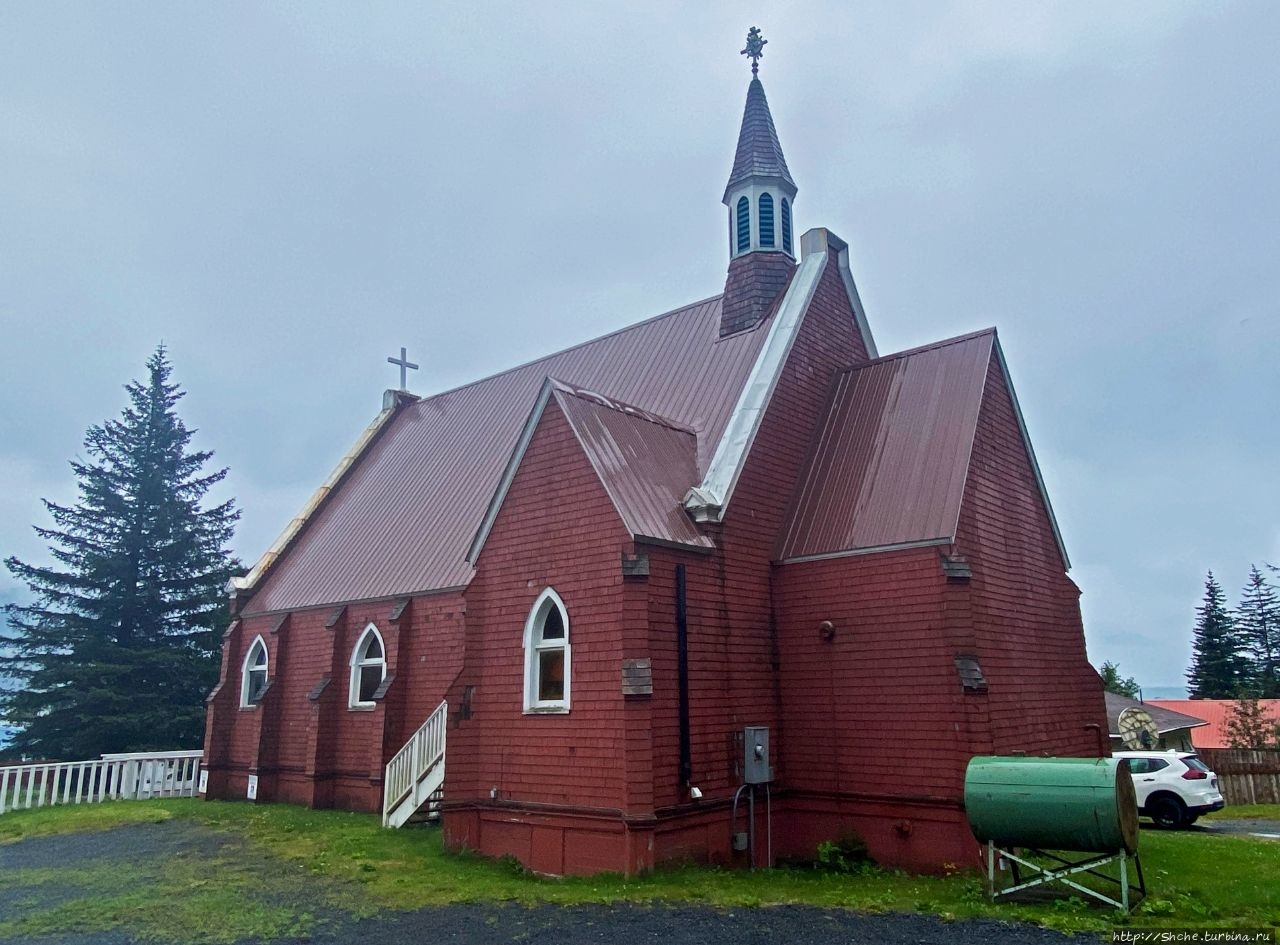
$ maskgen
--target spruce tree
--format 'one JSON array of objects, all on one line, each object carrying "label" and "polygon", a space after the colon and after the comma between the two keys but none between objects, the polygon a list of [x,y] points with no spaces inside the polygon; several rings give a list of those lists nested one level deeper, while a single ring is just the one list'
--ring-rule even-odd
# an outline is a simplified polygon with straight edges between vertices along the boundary
[{"label": "spruce tree", "polygon": [[148,380],[125,385],[129,403],[120,417],[89,428],[83,444],[87,458],[69,463],[77,478],[78,500],[72,507],[44,501],[54,527],[35,527],[56,563],[40,567],[9,557],[5,565],[29,590],[34,603],[7,605],[8,633],[0,632],[0,668],[17,682],[0,694],[0,709],[18,729],[9,753],[60,760],[88,759],[105,752],[191,748],[202,744],[204,697],[217,678],[220,637],[228,619],[222,591],[234,565],[226,547],[239,514],[231,500],[206,508],[205,496],[228,470],[204,471],[212,452],[189,450],[192,435],[174,410],[184,393],[170,379],[171,367],[162,344],[147,362]]},{"label": "spruce tree", "polygon": [[1280,603],[1275,588],[1267,582],[1256,566],[1251,566],[1249,577],[1236,612],[1235,623],[1250,663],[1249,672],[1251,689],[1261,698],[1280,698]]},{"label": "spruce tree", "polygon": [[1225,594],[1210,570],[1205,583],[1205,594],[1202,604],[1197,610],[1197,620],[1193,636],[1193,661],[1187,675],[1191,698],[1234,699],[1241,686],[1247,682],[1248,665],[1240,652],[1241,648],[1233,621],[1225,603]]}]

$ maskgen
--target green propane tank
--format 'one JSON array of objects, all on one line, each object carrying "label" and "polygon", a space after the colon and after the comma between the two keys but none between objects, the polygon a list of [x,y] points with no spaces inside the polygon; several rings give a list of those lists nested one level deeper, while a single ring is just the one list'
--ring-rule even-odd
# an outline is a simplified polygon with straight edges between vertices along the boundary
[{"label": "green propane tank", "polygon": [[1027,847],[1048,850],[1137,853],[1139,831],[1135,789],[1126,765],[1118,759],[977,756],[970,761],[966,770],[964,800],[971,830],[980,843],[992,842],[1000,847]]}]

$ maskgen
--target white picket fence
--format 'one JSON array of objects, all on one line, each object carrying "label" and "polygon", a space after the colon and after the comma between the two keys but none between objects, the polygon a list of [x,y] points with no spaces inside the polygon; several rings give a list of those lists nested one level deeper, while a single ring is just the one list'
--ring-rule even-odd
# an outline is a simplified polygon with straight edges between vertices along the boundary
[{"label": "white picket fence", "polygon": [[0,814],[10,811],[61,804],[97,803],[107,800],[126,800],[195,796],[199,791],[202,751],[197,750],[138,753],[104,754],[98,761],[52,762],[0,767]]}]

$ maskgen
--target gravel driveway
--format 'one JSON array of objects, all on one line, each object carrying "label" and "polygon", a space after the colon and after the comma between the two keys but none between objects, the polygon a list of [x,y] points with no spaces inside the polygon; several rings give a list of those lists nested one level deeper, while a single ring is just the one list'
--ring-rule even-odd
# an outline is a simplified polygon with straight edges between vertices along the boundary
[{"label": "gravel driveway", "polygon": [[[413,912],[385,912],[367,920],[329,911],[317,914],[314,928],[306,938],[279,937],[276,942],[388,944],[395,943],[574,945],[581,943],[660,943],[664,945],[903,945],[981,945],[1039,945],[1098,941],[1094,938],[1071,937],[1030,926],[984,921],[948,922],[926,915],[876,915],[800,906],[725,909],[634,905],[561,907],[469,904],[425,909]],[[188,823],[172,822],[118,828],[110,831],[31,839],[0,846],[0,919],[15,919],[59,906],[68,893],[52,884],[33,885],[23,879],[44,871],[72,866],[111,874],[112,868],[143,863],[207,862],[231,850],[239,864],[245,852],[235,837]],[[128,945],[140,941],[123,932],[96,933],[0,939],[5,945]],[[297,900],[299,911],[314,911],[315,876],[298,876],[298,882],[283,885]],[[262,861],[257,867],[272,871],[275,902],[280,898],[279,874],[290,868],[276,861]]]}]

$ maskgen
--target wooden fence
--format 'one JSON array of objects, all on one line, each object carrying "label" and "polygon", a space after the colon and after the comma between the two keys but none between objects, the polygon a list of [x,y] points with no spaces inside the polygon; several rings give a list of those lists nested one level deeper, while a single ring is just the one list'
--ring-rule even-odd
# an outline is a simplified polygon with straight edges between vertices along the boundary
[{"label": "wooden fence", "polygon": [[0,812],[59,804],[95,803],[110,800],[194,796],[198,791],[202,752],[198,750],[104,755],[100,760],[71,762],[52,762],[0,767]]},{"label": "wooden fence", "polygon": [[1251,804],[1280,804],[1280,749],[1253,750],[1245,749],[1197,749],[1197,754],[1218,776],[1220,789],[1228,806]]}]

